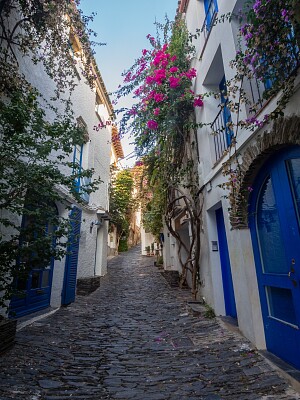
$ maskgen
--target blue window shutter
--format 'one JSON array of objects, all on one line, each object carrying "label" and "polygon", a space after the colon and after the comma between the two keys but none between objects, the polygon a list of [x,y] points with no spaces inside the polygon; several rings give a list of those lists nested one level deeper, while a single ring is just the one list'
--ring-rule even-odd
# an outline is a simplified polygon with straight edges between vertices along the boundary
[{"label": "blue window shutter", "polygon": [[71,232],[69,237],[68,252],[66,257],[65,272],[64,284],[62,298],[62,304],[68,304],[75,301],[77,272],[79,248],[80,232],[82,211],[78,208],[74,207],[71,212],[70,217]]}]

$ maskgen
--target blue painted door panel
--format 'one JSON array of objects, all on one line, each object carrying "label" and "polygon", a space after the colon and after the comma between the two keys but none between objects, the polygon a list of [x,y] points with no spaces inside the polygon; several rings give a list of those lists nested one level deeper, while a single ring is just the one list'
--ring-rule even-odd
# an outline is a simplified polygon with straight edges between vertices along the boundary
[{"label": "blue painted door panel", "polygon": [[[48,266],[42,266],[39,268],[33,268],[30,272],[27,278],[22,279],[18,278],[15,283],[16,288],[19,292],[19,294],[12,297],[9,308],[9,315],[12,317],[20,317],[42,309],[47,308],[50,304],[53,271],[54,265],[54,259],[53,258]],[[22,226],[26,225],[32,222],[29,218],[23,216]],[[45,232],[53,233],[54,227],[50,227],[48,223],[45,228]],[[55,238],[53,241],[53,246],[55,246]]]},{"label": "blue painted door panel", "polygon": [[221,265],[223,286],[225,306],[226,315],[236,318],[237,315],[233,284],[232,279],[230,260],[229,256],[227,240],[224,220],[223,211],[221,207],[220,209],[216,210],[216,218],[218,235],[219,249],[220,259]]},{"label": "blue painted door panel", "polygon": [[75,301],[76,288],[77,270],[78,261],[79,245],[80,234],[81,220],[82,211],[77,207],[73,207],[70,216],[71,231],[69,239],[68,250],[67,248],[68,253],[66,257],[65,269],[65,273],[62,297],[62,304],[65,305]]},{"label": "blue painted door panel", "polygon": [[300,148],[295,148],[288,151],[280,152],[277,157],[264,166],[263,171],[258,177],[251,197],[250,210],[250,226],[254,251],[262,311],[264,323],[266,340],[268,350],[300,369],[300,237],[299,220],[300,190],[299,186],[300,180]]}]

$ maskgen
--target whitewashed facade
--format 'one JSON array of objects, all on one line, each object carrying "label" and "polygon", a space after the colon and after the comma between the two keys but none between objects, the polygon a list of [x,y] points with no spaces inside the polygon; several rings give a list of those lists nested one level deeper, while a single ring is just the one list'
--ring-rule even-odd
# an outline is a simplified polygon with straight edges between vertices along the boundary
[{"label": "whitewashed facade", "polygon": [[[300,177],[299,159],[300,155],[300,105],[299,75],[296,79],[295,91],[285,110],[283,118],[253,132],[241,131],[238,137],[238,151],[242,166],[242,189],[252,188],[245,203],[238,204],[238,210],[242,216],[241,222],[231,218],[229,201],[224,197],[227,193],[218,186],[226,181],[222,173],[222,164],[228,159],[228,155],[224,156],[216,143],[217,138],[212,135],[213,127],[209,125],[218,119],[220,99],[205,98],[204,107],[195,111],[197,122],[209,123],[207,127],[199,128],[197,136],[200,156],[199,171],[200,180],[199,187],[203,187],[205,199],[201,256],[199,298],[203,298],[213,308],[216,314],[236,318],[240,331],[259,349],[267,349],[300,369],[300,306],[300,274],[298,188]],[[197,29],[203,30],[195,43],[197,53],[191,64],[197,71],[193,90],[198,94],[213,91],[220,92],[221,81],[232,79],[235,73],[228,64],[236,56],[238,23],[235,19],[214,25],[213,20],[218,16],[239,10],[245,2],[240,0],[181,0],[178,11],[186,22],[189,32],[195,34]],[[165,247],[165,261],[178,270],[172,259],[176,245],[169,238]],[[277,98],[262,106],[258,119],[274,110]],[[248,117],[246,106],[241,105],[241,120]]]},{"label": "whitewashed facade", "polygon": [[[67,256],[60,261],[55,261],[50,273],[50,296],[40,304],[38,298],[34,304],[26,304],[26,296],[20,306],[18,301],[10,303],[14,317],[20,317],[50,307],[59,307],[75,301],[76,293],[84,295],[96,289],[99,285],[101,276],[106,274],[107,270],[108,209],[109,205],[108,191],[110,179],[110,165],[112,130],[114,115],[114,111],[103,81],[95,61],[93,61],[93,67],[96,78],[95,85],[93,89],[86,83],[80,67],[80,56],[75,53],[81,51],[79,42],[76,37],[76,48],[72,52],[73,58],[77,58],[76,73],[76,86],[71,96],[74,119],[85,129],[86,135],[85,143],[77,148],[70,156],[71,162],[75,155],[79,157],[81,168],[86,169],[92,168],[95,170],[94,177],[100,177],[102,181],[95,192],[84,196],[84,203],[77,204],[73,197],[62,187],[57,188],[68,201],[72,208],[71,212],[61,204],[56,204],[57,212],[64,217],[70,217],[73,211],[78,215],[76,229],[76,234],[80,234],[79,245],[75,248],[71,248],[71,256]],[[54,82],[49,77],[41,64],[33,65],[30,58],[23,57],[20,61],[20,69],[31,83],[37,88],[46,100],[52,97],[55,87]],[[51,121],[56,117],[52,112],[46,109],[47,118]],[[43,286],[36,289],[43,295]],[[57,153],[53,153],[51,157],[56,157]],[[63,111],[62,107],[59,111]]]}]

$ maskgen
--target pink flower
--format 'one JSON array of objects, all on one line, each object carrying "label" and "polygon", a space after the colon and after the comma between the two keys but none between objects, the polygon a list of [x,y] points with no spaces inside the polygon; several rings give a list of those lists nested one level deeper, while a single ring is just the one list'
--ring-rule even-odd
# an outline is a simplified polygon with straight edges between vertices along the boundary
[{"label": "pink flower", "polygon": [[159,115],[160,111],[160,108],[155,108],[153,112],[155,116],[156,114],[156,116]]},{"label": "pink flower", "polygon": [[155,82],[155,78],[151,76],[147,76],[145,80],[146,84],[149,85],[150,85]]},{"label": "pink flower", "polygon": [[147,127],[152,130],[156,130],[158,127],[158,123],[154,120],[149,120],[147,123]]},{"label": "pink flower", "polygon": [[152,95],[154,96],[153,97],[154,101],[158,103],[163,101],[164,99],[164,95],[160,93],[156,93]]},{"label": "pink flower", "polygon": [[148,50],[144,49],[142,51],[143,56],[145,56],[147,54]]},{"label": "pink flower", "polygon": [[174,66],[170,68],[170,73],[176,73],[178,70],[178,68]]},{"label": "pink flower", "polygon": [[166,73],[165,69],[158,69],[160,70],[155,70],[154,73],[154,78],[157,84],[162,84],[162,82],[165,78],[166,80]]},{"label": "pink flower", "polygon": [[204,103],[203,102],[202,98],[200,96],[194,99],[194,107],[202,107]]},{"label": "pink flower", "polygon": [[191,80],[192,78],[196,77],[197,73],[196,69],[192,68],[190,70],[185,73],[186,77]]},{"label": "pink flower", "polygon": [[180,78],[174,77],[170,76],[172,77],[169,77],[169,84],[171,88],[175,88],[179,86],[180,80]]},{"label": "pink flower", "polygon": [[130,115],[134,115],[133,116],[137,115],[137,110],[134,108],[132,108],[132,109],[128,111],[129,116]]},{"label": "pink flower", "polygon": [[172,58],[171,56],[171,60],[172,62],[176,61],[177,57],[175,54]]}]

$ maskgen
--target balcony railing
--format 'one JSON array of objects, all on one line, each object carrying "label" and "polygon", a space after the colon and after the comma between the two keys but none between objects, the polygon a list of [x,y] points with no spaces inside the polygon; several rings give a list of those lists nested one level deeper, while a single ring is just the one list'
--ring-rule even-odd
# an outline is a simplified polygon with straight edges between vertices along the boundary
[{"label": "balcony railing", "polygon": [[216,162],[221,158],[230,145],[232,140],[233,132],[228,125],[231,120],[230,112],[226,105],[228,101],[224,104],[222,106],[216,117],[211,125],[212,132],[214,140],[214,148],[215,152]]}]

